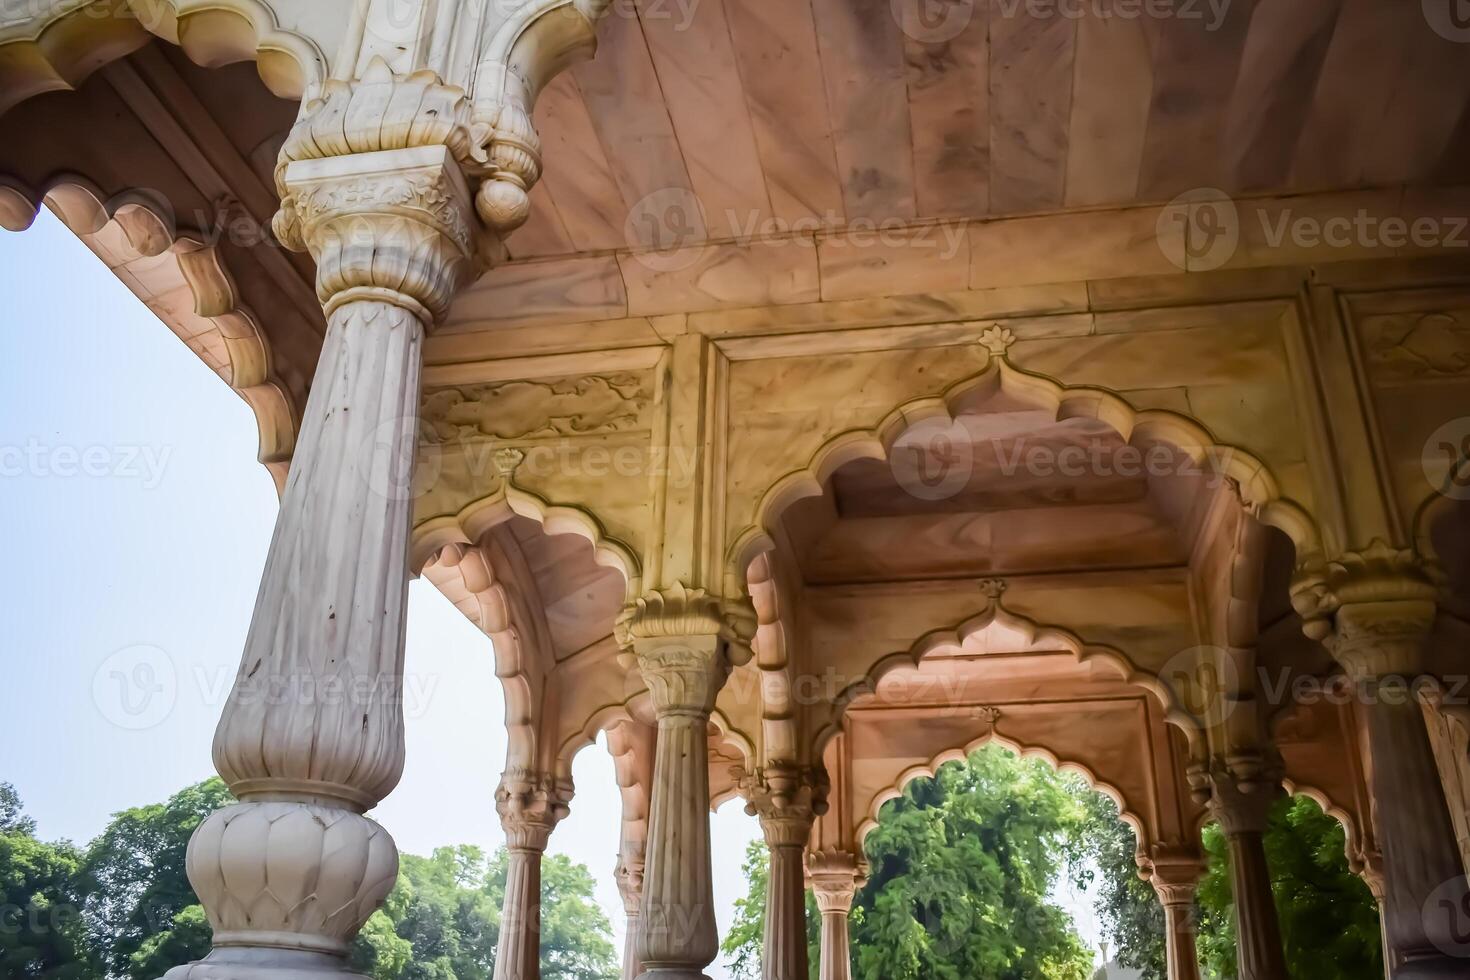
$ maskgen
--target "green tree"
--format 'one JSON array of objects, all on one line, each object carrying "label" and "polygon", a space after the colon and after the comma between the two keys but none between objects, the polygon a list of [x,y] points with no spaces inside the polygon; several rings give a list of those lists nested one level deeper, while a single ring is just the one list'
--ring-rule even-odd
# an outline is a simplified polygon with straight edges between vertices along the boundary
[{"label": "green tree", "polygon": [[[742,868],[747,882],[747,895],[736,899],[734,920],[720,947],[728,958],[729,971],[739,980],[758,980],[762,975],[761,953],[764,941],[765,915],[769,874],[769,849],[761,839],[749,843]],[[809,891],[806,896],[809,969],[810,977],[816,978],[818,974],[820,947],[820,911]]]},{"label": "green tree", "polygon": [[[1377,905],[1365,883],[1350,870],[1345,853],[1345,834],[1339,823],[1306,798],[1283,799],[1273,810],[1265,840],[1289,973],[1296,980],[1376,980],[1383,975],[1381,933]],[[1223,833],[1214,824],[1206,829],[1204,838],[1210,866],[1200,888],[1201,922],[1199,943],[1202,963],[1208,973],[1223,977],[1237,976],[1234,922],[1227,848]]]},{"label": "green tree", "polygon": [[81,856],[69,842],[47,843],[35,838],[35,822],[24,815],[21,801],[11,784],[0,784],[0,976],[17,980],[68,980],[95,976],[96,968],[88,949],[75,894],[75,880]]},{"label": "green tree", "polygon": [[934,778],[913,780],[899,798],[886,805],[879,823],[866,840],[871,879],[855,900],[852,934],[857,951],[857,976],[865,980],[922,977],[931,980],[1089,980],[1094,964],[1066,913],[1048,903],[1047,896],[1065,868],[1081,863],[1074,839],[1087,818],[1076,787],[1037,761],[1021,760],[995,746],[973,753],[965,763],[944,766]]},{"label": "green tree", "polygon": [[[381,910],[367,925],[353,947],[353,966],[377,980],[488,980],[493,974],[509,859],[504,848],[487,860],[482,850],[471,846],[437,848],[429,858],[403,855],[398,882]],[[560,854],[542,859],[541,949],[542,975],[547,980],[610,980],[619,973],[609,922],[594,898],[595,883],[589,871]]]},{"label": "green tree", "polygon": [[1096,896],[1095,907],[1103,932],[1117,949],[1116,962],[1123,967],[1139,971],[1143,980],[1166,980],[1167,970],[1164,913],[1152,886],[1139,877],[1136,859],[1137,839],[1132,829],[1122,821],[1116,803],[1100,793],[1087,793],[1084,799],[1088,817],[1082,831],[1081,843],[1095,867]]},{"label": "green tree", "polygon": [[[869,884],[855,899],[851,928],[858,980],[1090,980],[1094,962],[1066,913],[1048,903],[1047,896],[1065,869],[1080,869],[1084,854],[1075,842],[1087,821],[1080,782],[1059,776],[1039,762],[1021,760],[999,748],[985,748],[963,762],[944,766],[933,779],[914,780],[900,798],[886,805],[877,828],[867,837],[866,848],[872,871]],[[753,848],[745,863],[750,891],[737,907],[737,922],[724,947],[740,977],[754,976],[759,959],[764,913],[764,855]],[[818,920],[809,910],[809,928]]]},{"label": "green tree", "polygon": [[101,835],[89,845],[77,881],[91,941],[108,977],[153,980],[166,968],[200,958],[209,952],[210,931],[184,869],[187,844],[195,829],[215,810],[233,802],[233,797],[217,777],[181,790],[164,803],[129,809],[116,814]]}]

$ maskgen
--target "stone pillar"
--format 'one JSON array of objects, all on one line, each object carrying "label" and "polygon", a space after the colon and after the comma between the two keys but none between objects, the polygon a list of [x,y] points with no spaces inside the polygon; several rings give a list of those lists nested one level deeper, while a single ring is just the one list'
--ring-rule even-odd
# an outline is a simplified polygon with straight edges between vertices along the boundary
[{"label": "stone pillar", "polygon": [[745,787],[748,795],[747,813],[758,816],[770,854],[763,952],[763,980],[808,980],[805,875],[803,857],[815,817],[826,810],[824,781],[819,775],[794,766],[777,766],[760,771]]},{"label": "stone pillar", "polygon": [[294,980],[345,975],[348,945],[397,880],[397,851],[389,834],[363,814],[390,793],[403,767],[402,686],[408,551],[423,339],[468,275],[474,250],[471,195],[455,162],[443,145],[295,162],[284,173],[291,240],[311,248],[328,326],[279,513],[240,668],[212,747],[215,766],[240,802],[208,817],[189,844],[187,872],[213,927],[213,950],[205,960],[170,971],[170,980]]},{"label": "stone pillar", "polygon": [[807,872],[822,917],[819,974],[820,980],[851,980],[851,956],[849,934],[849,917],[855,895],[866,883],[866,871],[861,861],[851,852],[824,851],[810,853],[807,857]]},{"label": "stone pillar", "polygon": [[1279,780],[1267,775],[1232,773],[1222,766],[1212,777],[1211,813],[1220,825],[1227,839],[1231,869],[1233,898],[1236,912],[1239,980],[1288,980],[1278,915],[1271,886],[1271,879],[1264,848],[1264,836],[1271,807],[1282,795]]},{"label": "stone pillar", "polygon": [[538,773],[517,769],[505,774],[497,791],[496,805],[507,840],[508,860],[507,879],[493,980],[540,980],[540,948],[541,862],[553,828],[567,813],[573,790],[569,784]]},{"label": "stone pillar", "polygon": [[637,947],[643,886],[644,866],[641,849],[636,856],[626,854],[619,859],[615,872],[615,876],[624,906],[627,922],[623,957],[622,980],[637,980],[644,970],[638,955]]},{"label": "stone pillar", "polygon": [[1196,933],[1194,917],[1196,890],[1205,868],[1196,860],[1172,862],[1154,861],[1151,881],[1165,913],[1166,929],[1167,973],[1169,980],[1201,980],[1195,939]]},{"label": "stone pillar", "polygon": [[633,656],[651,695],[657,719],[654,777],[647,838],[644,889],[636,948],[647,980],[700,980],[718,952],[718,934],[714,915],[709,830],[708,736],[716,697],[736,660],[748,659],[748,616],[742,616],[740,632],[723,601],[700,590],[678,586],[645,594],[626,610],[617,623],[618,640]]},{"label": "stone pillar", "polygon": [[1383,921],[1392,979],[1397,980],[1459,976],[1470,974],[1470,962],[1453,954],[1468,950],[1463,932],[1465,911],[1470,906],[1460,854],[1442,782],[1413,680],[1420,676],[1437,607],[1426,595],[1417,599],[1346,603],[1336,611],[1335,629],[1327,644],[1355,684],[1364,713],[1368,739],[1376,833],[1382,852]]}]

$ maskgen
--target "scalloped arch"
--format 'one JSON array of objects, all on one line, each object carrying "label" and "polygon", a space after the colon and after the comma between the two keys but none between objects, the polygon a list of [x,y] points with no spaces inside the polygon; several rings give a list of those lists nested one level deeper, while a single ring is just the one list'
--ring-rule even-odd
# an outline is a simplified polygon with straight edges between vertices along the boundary
[{"label": "scalloped arch", "polygon": [[[96,0],[92,3],[65,7],[41,23],[20,25],[0,34],[0,115],[27,99],[48,92],[76,89],[99,68],[133,53],[155,36],[181,47],[193,62],[209,68],[246,60],[255,62],[262,81],[275,96],[299,101],[328,77],[328,62],[315,40],[283,28],[267,0]],[[117,9],[107,17],[97,17],[93,11],[104,4]]]},{"label": "scalloped arch", "polygon": [[641,594],[641,572],[638,560],[631,548],[606,534],[602,524],[590,510],[576,505],[558,505],[507,481],[494,492],[471,502],[454,514],[432,518],[417,525],[412,532],[409,556],[411,569],[420,569],[447,545],[474,544],[491,528],[518,515],[538,522],[549,535],[576,534],[592,544],[596,564],[618,570],[624,577],[626,598],[631,601]]},{"label": "scalloped arch", "polygon": [[866,836],[878,826],[882,807],[888,802],[901,796],[908,784],[920,777],[933,778],[939,769],[950,762],[963,762],[974,752],[991,743],[997,744],[1023,759],[1038,758],[1060,773],[1080,775],[1091,788],[1107,796],[1117,805],[1121,819],[1130,827],[1141,849],[1149,844],[1143,821],[1128,805],[1124,795],[1115,787],[1101,779],[1087,765],[1062,759],[1044,747],[1027,745],[992,730],[960,748],[945,749],[925,764],[905,769],[893,784],[878,793],[856,832],[857,845],[861,849]]},{"label": "scalloped arch", "polygon": [[[589,717],[584,725],[562,741],[557,749],[556,758],[557,773],[569,778],[575,757],[584,750],[594,745],[599,734],[626,722],[636,722],[635,706],[646,705],[650,698],[649,692],[645,689],[634,694],[623,702],[606,705]],[[753,743],[733,726],[721,709],[715,708],[711,715],[711,721],[719,731],[724,744],[735,749],[745,761],[745,768],[749,771],[754,767],[755,749]],[[711,800],[712,810],[733,796],[726,794],[717,801]]]},{"label": "scalloped arch", "polygon": [[1284,777],[1281,784],[1289,796],[1309,799],[1343,828],[1345,840],[1345,853],[1354,874],[1361,876],[1368,870],[1364,864],[1361,836],[1358,820],[1351,812],[1337,805],[1327,793],[1312,786]]},{"label": "scalloped arch", "polygon": [[12,179],[0,177],[0,227],[17,232],[30,228],[43,202],[49,202],[64,225],[80,237],[95,235],[114,223],[139,256],[156,257],[172,252],[193,296],[194,314],[215,324],[229,360],[227,382],[246,402],[255,416],[259,435],[258,459],[270,471],[279,491],[283,489],[296,438],[300,415],[285,385],[275,373],[268,341],[254,314],[240,301],[234,283],[218,249],[208,244],[207,236],[174,227],[170,208],[163,202],[140,190],[105,198],[93,183],[79,175],[58,174],[40,194]]},{"label": "scalloped arch", "polygon": [[955,420],[955,405],[978,395],[1006,394],[1051,411],[1056,422],[1077,418],[1094,419],[1110,426],[1128,443],[1138,439],[1166,443],[1185,453],[1195,465],[1211,467],[1239,485],[1242,502],[1264,523],[1279,528],[1292,539],[1300,559],[1321,552],[1321,536],[1315,521],[1300,505],[1282,495],[1279,484],[1262,461],[1243,449],[1217,443],[1204,426],[1187,416],[1163,410],[1138,411],[1117,393],[1095,386],[1071,386],[1013,367],[1006,358],[992,356],[983,372],[953,384],[939,395],[916,398],[894,409],[874,428],[849,430],[833,437],[816,451],[806,467],[780,479],[766,491],[757,506],[754,523],[737,534],[728,551],[726,574],[741,583],[755,555],[775,548],[775,525],[782,513],[799,500],[821,494],[837,468],[861,458],[887,462],[895,442],[914,425],[929,419]]},{"label": "scalloped arch", "polygon": [[818,732],[816,745],[818,758],[832,738],[839,732],[842,718],[847,709],[857,698],[875,693],[884,677],[896,669],[905,667],[920,670],[929,656],[944,648],[962,648],[968,639],[996,624],[1020,634],[1030,646],[1067,650],[1079,665],[1097,661],[1116,671],[1121,681],[1151,693],[1163,708],[1165,721],[1181,730],[1192,743],[1203,735],[1195,718],[1180,705],[1170,688],[1155,675],[1138,669],[1122,652],[1110,646],[1088,643],[1073,632],[1060,627],[1044,627],[1005,608],[995,599],[984,610],[952,627],[934,630],[919,638],[908,650],[891,653],[879,659],[862,678],[850,685],[838,695],[832,720]]}]

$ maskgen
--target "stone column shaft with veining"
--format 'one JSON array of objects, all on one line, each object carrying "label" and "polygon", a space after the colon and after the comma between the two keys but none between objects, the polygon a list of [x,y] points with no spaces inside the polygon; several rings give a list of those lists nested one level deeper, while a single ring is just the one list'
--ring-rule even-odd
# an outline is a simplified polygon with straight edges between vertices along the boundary
[{"label": "stone column shaft with veining", "polygon": [[397,853],[389,834],[363,814],[393,790],[403,769],[402,681],[413,473],[423,338],[467,274],[474,246],[470,229],[471,195],[444,146],[299,162],[286,172],[291,234],[313,252],[328,327],[237,677],[215,736],[213,761],[239,802],[208,817],[189,844],[188,873],[213,928],[213,951],[204,961],[170,971],[175,980],[292,980],[348,974],[345,958],[351,941],[397,880]]},{"label": "stone column shaft with veining", "polygon": [[1233,898],[1236,913],[1238,980],[1288,980],[1280,926],[1264,844],[1271,806],[1281,797],[1279,777],[1269,771],[1255,772],[1253,767],[1252,775],[1245,776],[1222,769],[1212,775],[1211,812],[1225,834],[1229,853]]}]

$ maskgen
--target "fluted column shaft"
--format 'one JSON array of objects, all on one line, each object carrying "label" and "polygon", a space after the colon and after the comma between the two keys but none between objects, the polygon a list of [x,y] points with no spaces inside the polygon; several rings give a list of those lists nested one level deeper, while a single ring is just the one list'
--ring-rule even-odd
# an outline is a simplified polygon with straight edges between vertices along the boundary
[{"label": "fluted column shaft", "polygon": [[[1374,797],[1377,832],[1383,852],[1383,924],[1393,980],[1457,976],[1470,974],[1470,961],[1449,957],[1444,950],[1469,952],[1462,935],[1466,910],[1462,865],[1442,783],[1422,711],[1407,685],[1366,681],[1361,685],[1369,705],[1365,712],[1370,750],[1373,760],[1371,786]],[[1431,934],[1440,927],[1444,935]]]},{"label": "fluted column shaft", "polygon": [[820,980],[851,980],[851,961],[849,919],[855,895],[865,882],[865,869],[856,856],[848,852],[824,851],[807,855],[808,873],[817,904],[822,916],[819,971]]},{"label": "fluted column shaft", "polygon": [[539,980],[540,950],[539,908],[541,895],[541,863],[544,850],[527,847],[509,847],[508,852],[507,880],[493,980]]},{"label": "fluted column shaft", "polygon": [[540,956],[541,862],[554,827],[568,813],[572,792],[570,784],[546,774],[516,768],[505,773],[497,790],[496,805],[507,840],[507,879],[493,980],[540,980]]},{"label": "fluted column shaft", "polygon": [[[1346,603],[1336,611],[1334,631],[1327,644],[1355,684],[1363,707],[1368,739],[1377,838],[1382,851],[1382,908],[1389,976],[1396,980],[1465,976],[1470,970],[1470,946],[1463,935],[1466,911],[1470,906],[1462,862],[1433,748],[1412,681],[1420,675],[1437,610],[1429,592],[1421,587],[1422,597]],[[1415,596],[1413,581],[1398,582],[1397,595]],[[1384,593],[1382,581],[1374,592]]]},{"label": "fluted column shaft", "polygon": [[1167,974],[1169,980],[1201,980],[1195,934],[1194,908],[1198,881],[1204,870],[1202,863],[1197,860],[1181,860],[1176,862],[1154,864],[1151,881],[1165,913],[1166,927],[1166,952]]},{"label": "fluted column shaft", "polygon": [[[715,696],[730,672],[724,641],[718,635],[670,636],[636,636],[637,664],[651,692],[657,718],[654,778],[646,843],[643,894],[636,949],[646,980],[699,980],[718,952],[718,934],[714,915],[709,826],[708,734]],[[631,628],[656,633],[694,618],[681,612],[702,599],[702,594],[680,590],[673,599],[660,595],[638,608],[639,618]]]},{"label": "fluted column shaft", "polygon": [[409,539],[423,341],[465,275],[473,245],[464,215],[474,213],[463,178],[444,146],[292,163],[285,173],[288,240],[313,251],[327,328],[238,673],[215,735],[214,765],[240,802],[209,816],[190,841],[187,871],[213,928],[213,950],[205,960],[170,971],[171,980],[286,980],[347,975],[348,945],[397,880],[397,853],[389,834],[364,815],[398,784],[404,761],[402,687]]},{"label": "fluted column shaft", "polygon": [[1233,899],[1236,915],[1239,980],[1288,980],[1281,932],[1264,845],[1271,807],[1281,796],[1279,779],[1273,774],[1257,774],[1252,766],[1252,778],[1247,779],[1227,772],[1216,772],[1212,779],[1211,811],[1226,836],[1230,860]]},{"label": "fluted column shaft", "polygon": [[809,955],[807,949],[804,853],[816,815],[826,810],[824,777],[814,771],[791,764],[777,762],[742,782],[748,799],[747,812],[758,816],[769,851],[763,960],[763,980],[807,980]]}]

